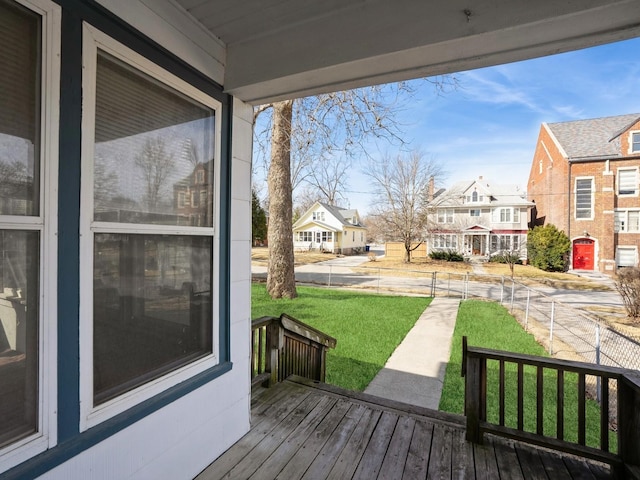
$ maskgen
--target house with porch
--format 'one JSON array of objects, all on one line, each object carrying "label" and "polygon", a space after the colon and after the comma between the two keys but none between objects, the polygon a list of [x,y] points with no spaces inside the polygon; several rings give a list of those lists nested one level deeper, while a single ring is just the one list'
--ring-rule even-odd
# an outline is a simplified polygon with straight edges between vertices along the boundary
[{"label": "house with porch", "polygon": [[639,36],[636,2],[605,0],[595,2],[515,1],[501,3],[479,0],[469,7],[447,1],[303,1],[298,2],[214,0],[1,0],[0,5],[0,387],[0,475],[3,479],[192,479],[248,433],[251,423],[251,170],[253,106],[315,94],[478,68]]},{"label": "house with porch", "polygon": [[356,209],[345,209],[316,201],[294,224],[293,232],[294,249],[298,251],[315,251],[335,253],[348,255],[363,252],[366,246],[367,232]]},{"label": "house with porch", "polygon": [[571,241],[570,268],[614,273],[617,268],[638,265],[638,247],[640,243],[640,112],[618,116],[553,123],[545,123],[541,125],[528,181],[528,196],[535,204],[531,221],[533,225],[553,224],[568,235]]},{"label": "house with porch", "polygon": [[487,257],[506,251],[519,254],[522,259],[526,259],[526,242],[529,211],[534,204],[526,199],[526,193],[517,185],[494,184],[480,176],[478,179],[458,182],[450,188],[437,191],[430,203],[428,230],[429,230],[429,252],[440,250],[454,250],[468,257]]}]

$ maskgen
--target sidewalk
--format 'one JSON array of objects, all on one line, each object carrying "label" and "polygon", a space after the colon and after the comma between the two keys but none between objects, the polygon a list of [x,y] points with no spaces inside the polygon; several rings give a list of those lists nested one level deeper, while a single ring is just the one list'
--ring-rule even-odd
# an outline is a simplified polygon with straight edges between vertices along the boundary
[{"label": "sidewalk", "polygon": [[366,393],[389,399],[433,409],[438,409],[444,376],[450,353],[451,340],[456,320],[460,299],[435,298],[388,360],[385,366],[376,376],[365,390]]}]

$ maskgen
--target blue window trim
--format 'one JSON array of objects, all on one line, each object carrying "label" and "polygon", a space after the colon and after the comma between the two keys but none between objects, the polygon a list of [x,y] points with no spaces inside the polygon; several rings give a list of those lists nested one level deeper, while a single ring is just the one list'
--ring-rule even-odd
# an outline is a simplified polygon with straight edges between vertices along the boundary
[{"label": "blue window trim", "polygon": [[[92,0],[53,0],[62,7],[60,122],[59,146],[60,162],[60,178],[64,180],[64,188],[59,188],[58,243],[58,429],[56,446],[2,474],[3,479],[19,479],[39,476],[189,393],[199,388],[231,370],[230,353],[230,242],[231,169],[232,98],[223,92],[221,86],[211,80]],[[80,433],[79,366],[79,242],[82,94],[82,22],[90,24],[222,103],[221,128],[220,199],[219,302],[219,364],[179,384],[84,432]]]}]

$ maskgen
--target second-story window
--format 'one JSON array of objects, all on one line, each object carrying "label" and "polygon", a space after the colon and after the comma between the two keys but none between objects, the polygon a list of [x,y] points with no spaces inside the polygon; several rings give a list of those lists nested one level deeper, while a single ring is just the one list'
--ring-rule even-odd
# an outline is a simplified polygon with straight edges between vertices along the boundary
[{"label": "second-story window", "polygon": [[454,213],[454,209],[439,209],[438,212],[438,223],[453,223]]},{"label": "second-story window", "polygon": [[631,151],[632,153],[636,152],[640,152],[640,132],[634,132],[632,133],[631,134]]},{"label": "second-story window", "polygon": [[316,211],[318,212],[313,212],[312,216],[313,220],[324,221],[325,219],[324,211]]},{"label": "second-story window", "polygon": [[479,217],[480,215],[480,209],[470,209],[469,211],[469,215],[473,217]]},{"label": "second-story window", "polygon": [[637,168],[618,169],[618,195],[637,195],[638,191],[638,182],[637,175],[638,171]]},{"label": "second-story window", "polygon": [[592,178],[577,178],[575,186],[575,215],[576,219],[588,219],[592,218],[592,199],[593,197]]}]

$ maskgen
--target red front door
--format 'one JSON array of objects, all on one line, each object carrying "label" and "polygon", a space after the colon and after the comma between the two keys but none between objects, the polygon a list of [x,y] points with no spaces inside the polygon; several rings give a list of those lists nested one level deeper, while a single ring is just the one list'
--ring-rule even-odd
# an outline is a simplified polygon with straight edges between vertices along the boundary
[{"label": "red front door", "polygon": [[573,251],[573,269],[589,270],[593,270],[594,266],[594,240],[580,239],[574,242]]}]

